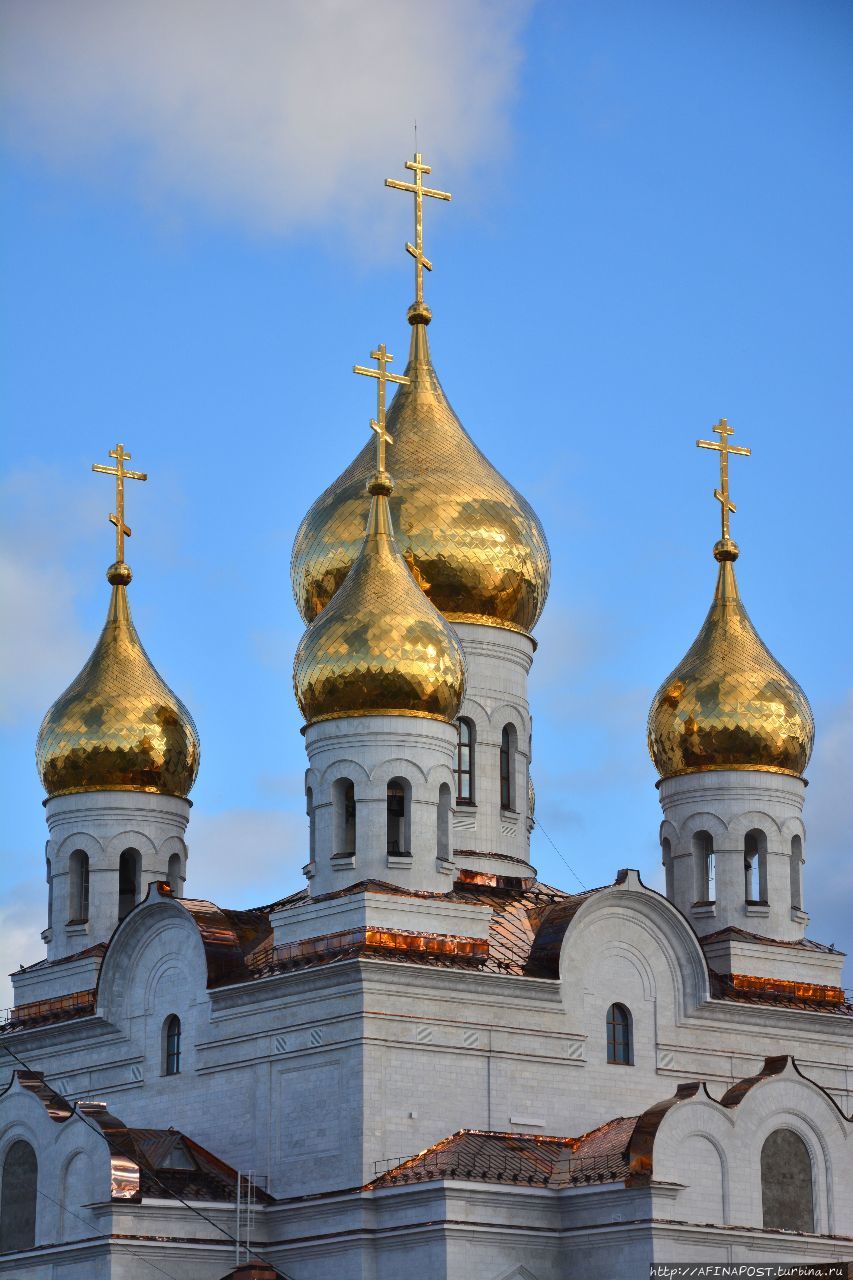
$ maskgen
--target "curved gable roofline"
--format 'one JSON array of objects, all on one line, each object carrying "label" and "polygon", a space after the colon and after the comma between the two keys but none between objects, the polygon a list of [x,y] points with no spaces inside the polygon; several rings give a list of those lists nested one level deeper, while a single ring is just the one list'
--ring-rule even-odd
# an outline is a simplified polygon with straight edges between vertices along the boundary
[{"label": "curved gable roofline", "polygon": [[[622,868],[611,885],[599,887],[565,899],[545,911],[537,928],[528,964],[528,971],[531,976],[558,978],[560,973],[560,959],[565,939],[570,927],[595,912],[615,896],[622,904],[640,910],[651,911],[659,920],[672,922],[674,936],[671,940],[688,964],[697,1003],[710,998],[710,981],[706,959],[694,930],[679,910],[663,895],[643,884],[637,869]],[[632,895],[633,902],[625,898],[626,892]]]},{"label": "curved gable roofline", "polygon": [[102,984],[106,976],[107,981],[117,957],[116,947],[126,939],[138,942],[145,930],[144,916],[151,910],[173,910],[181,916],[188,916],[196,927],[204,953],[208,988],[247,979],[253,976],[247,964],[248,955],[270,941],[272,934],[268,909],[239,911],[222,909],[211,901],[175,898],[168,882],[152,882],[145,898],[133,908],[112,934],[98,976],[96,991],[96,1008],[100,1011],[102,1000]]},{"label": "curved gable roofline", "polygon": [[715,1099],[708,1090],[706,1082],[693,1081],[680,1084],[673,1095],[649,1108],[639,1117],[628,1146],[629,1178],[631,1185],[648,1185],[653,1175],[653,1148],[660,1125],[671,1110],[683,1102],[698,1099],[712,1103],[714,1107],[730,1110],[736,1108],[755,1087],[775,1078],[786,1078],[803,1082],[811,1086],[826,1098],[839,1118],[847,1125],[851,1122],[828,1091],[819,1084],[803,1074],[795,1060],[787,1055],[766,1057],[762,1069],[753,1076],[740,1080],[730,1087],[720,1100]]},{"label": "curved gable roofline", "polygon": [[32,1095],[41,1102],[50,1118],[57,1123],[63,1123],[73,1115],[75,1109],[72,1103],[54,1090],[46,1081],[43,1072],[26,1069],[15,1069],[8,1084],[0,1092],[0,1097],[15,1090],[23,1091]]},{"label": "curved gable roofline", "polygon": [[730,1087],[720,1100],[720,1105],[729,1108],[737,1107],[755,1087],[775,1078],[788,1078],[804,1082],[818,1091],[831,1105],[833,1109],[844,1122],[850,1124],[853,1118],[845,1115],[835,1098],[820,1083],[805,1075],[794,1058],[789,1055],[775,1055],[766,1057],[761,1070],[753,1076],[742,1079]]}]

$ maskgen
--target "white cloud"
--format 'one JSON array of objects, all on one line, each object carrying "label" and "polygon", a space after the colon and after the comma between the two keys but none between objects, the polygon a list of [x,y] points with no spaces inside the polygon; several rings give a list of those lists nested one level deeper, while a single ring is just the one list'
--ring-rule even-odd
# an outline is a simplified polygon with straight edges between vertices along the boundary
[{"label": "white cloud", "polygon": [[491,164],[504,145],[520,59],[520,35],[531,0],[351,0],[149,0],[131,5],[105,0],[4,0],[2,78],[7,132],[14,143],[62,163],[100,165],[118,160],[131,165],[139,191],[167,198],[186,197],[258,228],[287,232],[322,220],[334,228],[380,215],[396,202],[385,200],[381,184],[392,158],[411,153],[415,118],[423,148],[443,182],[480,161]]},{"label": "white cloud", "polygon": [[194,813],[186,835],[190,851],[186,896],[209,899],[224,907],[240,908],[261,905],[280,898],[304,886],[301,868],[308,859],[308,820],[301,814],[286,810],[233,809],[217,813]]},{"label": "white cloud", "polygon": [[805,880],[805,904],[811,916],[809,935],[823,942],[833,942],[850,956],[846,965],[846,981],[853,980],[853,923],[849,906],[853,895],[853,789],[850,785],[851,762],[853,758],[853,689],[850,689],[823,723],[818,719],[816,747],[808,773],[810,781],[804,811],[807,833]]},{"label": "white cloud", "polygon": [[74,612],[80,582],[63,563],[86,536],[89,528],[99,529],[103,516],[99,509],[96,524],[92,498],[69,494],[68,487],[53,470],[37,466],[8,475],[0,484],[0,611],[7,625],[0,629],[0,724],[16,724],[42,714],[81,667],[92,644],[78,624]]},{"label": "white cloud", "polygon": [[0,901],[0,1010],[12,1007],[14,1002],[11,984],[7,976],[20,967],[35,963],[45,957],[45,945],[39,936],[47,923],[47,885],[28,882],[11,887]]}]

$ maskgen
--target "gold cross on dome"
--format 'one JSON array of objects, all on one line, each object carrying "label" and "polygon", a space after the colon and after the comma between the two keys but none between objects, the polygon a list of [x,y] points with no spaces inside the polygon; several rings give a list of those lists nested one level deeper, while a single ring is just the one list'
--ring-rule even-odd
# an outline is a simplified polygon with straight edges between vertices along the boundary
[{"label": "gold cross on dome", "polygon": [[371,419],[371,429],[377,433],[377,467],[380,472],[385,472],[385,443],[393,443],[393,439],[386,429],[386,388],[388,382],[407,385],[410,380],[406,377],[388,372],[387,365],[395,358],[387,352],[386,346],[383,342],[376,350],[371,352],[371,358],[377,361],[379,368],[373,369],[362,366],[353,366],[354,373],[377,379],[377,419]]},{"label": "gold cross on dome", "polygon": [[125,469],[124,463],[131,460],[130,452],[125,452],[123,444],[119,443],[114,449],[109,451],[109,457],[116,459],[116,466],[110,466],[99,464],[92,464],[92,471],[116,476],[116,512],[109,515],[110,522],[114,524],[116,529],[116,563],[123,563],[124,555],[124,538],[131,536],[131,530],[124,520],[124,479],[131,479],[144,481],[148,478],[146,473]]},{"label": "gold cross on dome", "polygon": [[432,270],[432,262],[423,254],[423,197],[431,197],[450,202],[452,197],[449,193],[423,186],[423,175],[431,173],[431,168],[423,163],[421,153],[416,152],[413,161],[405,161],[405,167],[415,173],[414,183],[385,178],[385,186],[415,194],[415,245],[407,242],[406,249],[416,261],[416,294],[415,305],[423,305],[423,269]]},{"label": "gold cross on dome", "polygon": [[711,429],[720,435],[719,441],[696,440],[697,446],[718,451],[720,455],[720,488],[714,490],[714,497],[721,503],[722,525],[722,539],[729,541],[729,514],[736,512],[736,505],[730,500],[729,491],[728,460],[729,454],[750,456],[751,452],[749,448],[730,445],[727,438],[734,434],[725,417]]}]

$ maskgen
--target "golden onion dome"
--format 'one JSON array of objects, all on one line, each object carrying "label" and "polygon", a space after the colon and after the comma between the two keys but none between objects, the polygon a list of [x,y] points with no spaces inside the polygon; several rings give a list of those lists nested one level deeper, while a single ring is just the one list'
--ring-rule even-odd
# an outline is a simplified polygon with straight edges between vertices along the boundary
[{"label": "golden onion dome", "polygon": [[188,710],[160,677],[145,652],[130,615],[125,589],[132,573],[124,563],[117,563],[107,572],[112,591],[106,622],[93,652],[79,675],[47,712],[37,737],[36,756],[41,779],[49,798],[73,793],[110,790],[140,791],[186,797],[197,776],[200,754],[199,737]]},{"label": "golden onion dome", "polygon": [[392,485],[387,472],[378,472],[369,485],[372,500],[361,548],[342,587],[331,602],[309,626],[297,649],[294,662],[294,691],[306,723],[352,715],[395,714],[454,721],[464,694],[465,672],[463,653],[451,628],[427,598],[410,571],[396,543],[388,503]]},{"label": "golden onion dome", "polygon": [[[387,426],[394,440],[395,486],[391,506],[398,544],[413,573],[437,609],[451,622],[477,622],[530,632],[540,616],[549,588],[550,556],[544,530],[530,505],[498,472],[472,441],[448,402],[429,357],[425,312],[419,312],[413,321],[409,361],[405,372],[410,384],[399,387],[389,408]],[[316,501],[303,520],[294,543],[290,574],[297,606],[306,622],[315,618],[336,594],[360,551],[367,509],[366,484],[374,468],[374,446],[370,440],[340,477]]]},{"label": "golden onion dome", "polygon": [[648,718],[648,744],[655,766],[663,778],[699,771],[752,769],[801,776],[807,766],[813,746],[814,724],[810,704],[799,685],[771,654],[758,635],[739,596],[733,563],[739,553],[736,544],[726,538],[715,545],[714,553],[720,564],[713,602],[702,629],[687,654],[656,693]]}]

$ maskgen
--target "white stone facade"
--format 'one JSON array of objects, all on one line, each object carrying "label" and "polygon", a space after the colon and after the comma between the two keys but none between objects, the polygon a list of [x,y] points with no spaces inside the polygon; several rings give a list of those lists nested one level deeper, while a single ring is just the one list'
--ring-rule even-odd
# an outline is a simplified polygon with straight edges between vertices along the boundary
[{"label": "white stone facade", "polygon": [[[50,837],[45,849],[49,890],[49,919],[45,937],[49,960],[58,959],[109,939],[123,914],[144,897],[151,882],[169,880],[177,897],[181,894],[186,877],[187,851],[185,835],[192,803],[183,798],[138,792],[113,790],[65,795],[49,799],[44,806]],[[133,874],[134,889],[120,904],[120,869],[124,854],[126,871]],[[87,892],[80,881],[88,880]]]},{"label": "white stone facade", "polygon": [[[304,731],[309,763],[305,782],[310,831],[308,875],[312,897],[328,893],[371,878],[397,883],[408,889],[446,891],[453,876],[451,823],[455,782],[453,768],[457,737],[455,727],[435,718],[385,715],[339,717],[312,724]],[[389,788],[399,790],[399,818],[389,818]]]},{"label": "white stone facade", "polygon": [[[853,1227],[850,1214],[853,1018],[824,1011],[734,1003],[712,997],[706,960],[693,930],[677,909],[630,874],[579,901],[558,940],[554,976],[545,978],[355,959],[209,988],[211,956],[190,910],[154,889],[120,926],[103,960],[93,1016],[12,1033],[5,1042],[70,1098],[99,1098],[129,1126],[173,1125],[238,1169],[254,1169],[278,1203],[258,1216],[257,1249],[295,1280],[400,1276],[400,1266],[417,1266],[425,1275],[497,1280],[521,1266],[536,1280],[574,1273],[609,1280],[615,1269],[641,1278],[650,1259],[816,1259],[848,1256]],[[383,1169],[463,1129],[577,1136],[618,1115],[640,1115],[692,1080],[706,1083],[665,1112],[654,1141],[654,1178],[646,1187],[617,1183],[554,1190],[444,1180],[355,1193]],[[151,1256],[177,1277],[216,1280],[228,1270],[228,1248],[178,1203],[117,1204],[104,1197],[105,1149],[85,1146],[88,1189],[74,1189],[82,1216],[107,1239],[80,1244],[81,1225],[44,1210],[37,1223],[38,1256],[0,1261],[0,1277],[136,1276],[130,1238],[157,1236]],[[802,1133],[813,1160],[816,1230],[806,1238],[762,1229],[759,1159],[765,1134],[780,1126]],[[450,932],[482,931],[484,910],[461,904],[441,915],[441,901],[403,896],[373,908],[363,895],[328,900],[327,928],[372,920],[402,930],[443,921]],[[0,1162],[15,1136],[27,1136],[44,1167],[60,1171],[75,1145],[71,1128],[43,1118],[43,1108],[14,1085],[0,1097]],[[630,1010],[633,1024],[632,1065],[607,1062],[606,1010],[616,1001]],[[748,1090],[735,1108],[722,1101],[737,1082],[756,1075],[772,1055],[792,1055],[798,1064]],[[174,1013],[181,1017],[184,1047],[180,1075],[163,1074],[163,1027]],[[278,918],[316,913],[304,935],[314,936],[323,902],[281,910]],[[198,1207],[234,1232],[234,1205],[204,1205]]]},{"label": "white stone facade", "polygon": [[808,918],[803,906],[803,869],[805,850],[805,830],[802,815],[806,783],[800,778],[756,769],[696,772],[664,779],[658,785],[664,817],[660,830],[662,855],[667,881],[667,893],[702,936],[731,925],[784,942],[803,938]]},{"label": "white stone facade", "polygon": [[[473,804],[456,804],[453,823],[455,849],[513,857],[522,862],[529,862],[528,782],[531,748],[531,719],[528,698],[528,678],[536,645],[530,636],[503,628],[471,623],[455,623],[454,627],[465,654],[467,671],[466,691],[459,714],[473,725],[475,771]],[[500,758],[502,732],[507,725],[511,730],[510,787],[509,806],[501,804]]]}]

